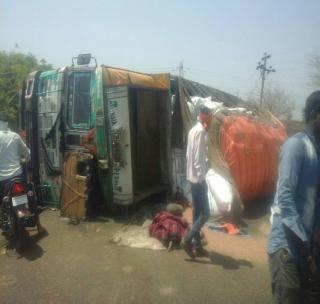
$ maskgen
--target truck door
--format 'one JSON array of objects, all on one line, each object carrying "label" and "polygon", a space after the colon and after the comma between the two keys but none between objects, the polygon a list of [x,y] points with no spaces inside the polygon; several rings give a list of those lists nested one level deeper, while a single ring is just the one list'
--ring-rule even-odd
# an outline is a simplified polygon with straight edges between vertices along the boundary
[{"label": "truck door", "polygon": [[112,173],[113,203],[117,204],[126,205],[132,203],[134,199],[132,171],[131,149],[130,126],[129,99],[128,98],[128,89],[125,85],[124,87],[110,87],[106,88],[105,95],[106,95],[105,102],[107,124],[109,131],[109,139],[111,151]]}]

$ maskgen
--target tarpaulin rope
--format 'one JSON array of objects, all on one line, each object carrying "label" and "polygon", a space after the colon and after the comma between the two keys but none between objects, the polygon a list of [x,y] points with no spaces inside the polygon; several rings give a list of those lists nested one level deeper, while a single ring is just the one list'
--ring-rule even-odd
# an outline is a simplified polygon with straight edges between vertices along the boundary
[{"label": "tarpaulin rope", "polygon": [[69,188],[72,192],[76,194],[76,196],[75,196],[70,200],[64,204],[64,205],[61,209],[61,210],[65,210],[68,207],[73,203],[75,203],[76,199],[80,198],[84,198],[85,200],[86,196],[80,193],[69,184],[65,181],[63,181],[63,184]]}]

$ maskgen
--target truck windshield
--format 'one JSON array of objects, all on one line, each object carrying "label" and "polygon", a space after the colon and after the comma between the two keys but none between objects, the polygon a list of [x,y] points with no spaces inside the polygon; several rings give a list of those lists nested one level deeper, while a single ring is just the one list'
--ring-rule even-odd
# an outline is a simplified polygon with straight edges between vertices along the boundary
[{"label": "truck windshield", "polygon": [[90,92],[91,72],[75,72],[70,75],[69,80],[69,95],[68,120],[69,126],[73,128],[89,129],[90,125]]}]

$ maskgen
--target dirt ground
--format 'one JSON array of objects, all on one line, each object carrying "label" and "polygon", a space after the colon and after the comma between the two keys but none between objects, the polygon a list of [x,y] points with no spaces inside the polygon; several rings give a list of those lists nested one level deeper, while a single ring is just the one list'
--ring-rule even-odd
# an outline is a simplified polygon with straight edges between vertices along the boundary
[{"label": "dirt ground", "polygon": [[207,248],[210,253],[209,257],[198,258],[194,261],[189,259],[183,250],[165,251],[157,251],[118,246],[110,242],[111,236],[123,226],[123,221],[106,218],[93,222],[82,222],[77,225],[70,224],[68,220],[59,216],[59,211],[47,210],[41,214],[42,221],[50,235],[39,239],[35,231],[31,229],[28,248],[20,258],[13,250],[5,250],[6,240],[0,235],[0,303],[148,303],[221,303],[225,304],[242,303],[271,303],[269,280],[266,252],[266,240],[269,230],[267,213],[248,217],[244,220],[248,223],[249,237],[232,236],[219,232],[213,232],[206,229],[205,233],[209,243]]}]

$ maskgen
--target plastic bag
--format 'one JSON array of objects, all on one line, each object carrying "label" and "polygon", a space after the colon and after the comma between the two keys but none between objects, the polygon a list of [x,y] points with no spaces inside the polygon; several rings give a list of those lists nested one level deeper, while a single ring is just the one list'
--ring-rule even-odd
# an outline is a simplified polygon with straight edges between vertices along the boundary
[{"label": "plastic bag", "polygon": [[212,169],[209,170],[206,176],[206,180],[208,187],[208,194],[209,206],[211,215],[219,214],[224,213],[230,212],[233,201],[233,196],[231,187],[229,182],[225,178],[218,174]]}]

